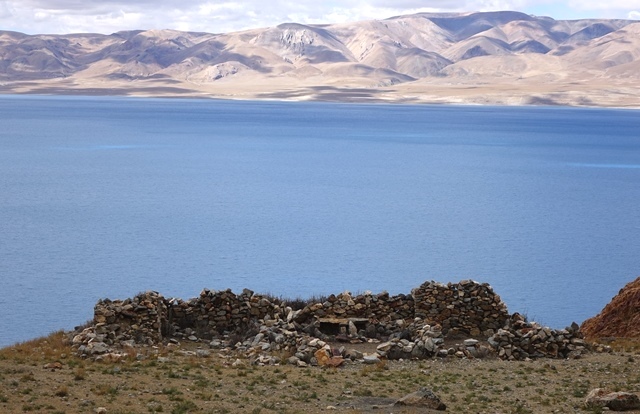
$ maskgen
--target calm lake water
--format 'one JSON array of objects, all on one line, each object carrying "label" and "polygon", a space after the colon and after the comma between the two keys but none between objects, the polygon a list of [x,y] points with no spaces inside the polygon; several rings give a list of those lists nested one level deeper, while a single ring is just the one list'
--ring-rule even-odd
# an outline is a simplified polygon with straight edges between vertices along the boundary
[{"label": "calm lake water", "polygon": [[510,308],[552,327],[561,327],[597,314],[622,286],[640,274],[640,112],[604,109],[531,108],[379,105],[71,97],[0,96],[0,346],[79,325],[92,317],[94,303],[101,298],[127,298],[147,289],[182,298],[196,297],[202,288],[242,290],[245,286],[256,291],[292,297],[352,291],[406,293],[426,280],[453,282],[468,278],[490,283]]}]

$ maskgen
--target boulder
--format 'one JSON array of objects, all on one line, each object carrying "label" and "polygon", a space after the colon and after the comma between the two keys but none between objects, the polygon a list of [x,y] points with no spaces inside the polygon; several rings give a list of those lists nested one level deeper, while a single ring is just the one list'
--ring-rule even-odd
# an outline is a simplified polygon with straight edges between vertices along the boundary
[{"label": "boulder", "polygon": [[355,349],[351,349],[346,353],[346,357],[347,357],[353,360],[362,359],[364,355],[362,352]]},{"label": "boulder", "polygon": [[366,364],[371,364],[371,365],[380,363],[381,360],[380,359],[377,355],[364,355],[363,358],[363,362]]},{"label": "boulder", "polygon": [[403,406],[419,407],[442,411],[446,410],[446,406],[432,390],[422,387],[417,391],[409,394],[396,401],[394,405]]},{"label": "boulder", "polygon": [[589,392],[585,401],[586,408],[601,408],[606,407],[614,411],[623,411],[640,409],[640,398],[635,394],[624,392],[607,392],[605,389],[597,388]]},{"label": "boulder", "polygon": [[300,360],[300,359],[295,356],[292,356],[288,358],[287,361],[290,365],[297,365]]},{"label": "boulder", "polygon": [[315,358],[316,358],[319,366],[326,366],[328,365],[331,358],[331,357],[325,348],[317,350],[314,354]]}]

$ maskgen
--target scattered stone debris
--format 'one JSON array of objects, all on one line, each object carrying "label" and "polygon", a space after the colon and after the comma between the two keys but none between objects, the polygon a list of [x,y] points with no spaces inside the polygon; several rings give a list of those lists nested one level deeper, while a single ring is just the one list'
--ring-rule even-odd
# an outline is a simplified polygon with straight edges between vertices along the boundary
[{"label": "scattered stone debris", "polygon": [[600,388],[596,388],[589,392],[586,398],[585,403],[586,407],[591,409],[594,408],[607,408],[614,411],[624,411],[640,409],[640,398],[636,394],[625,392],[609,392]]},{"label": "scattered stone debris", "polygon": [[522,315],[516,313],[511,316],[507,326],[488,339],[489,343],[498,354],[499,358],[507,360],[523,360],[529,358],[569,358],[573,359],[580,358],[586,349],[586,344],[578,325],[574,323],[569,327],[562,330],[557,330],[542,326],[534,322],[527,322]]},{"label": "scattered stone debris", "polygon": [[446,406],[434,392],[428,388],[422,387],[417,391],[409,394],[396,401],[394,405],[405,406],[418,407],[442,411],[446,410]]},{"label": "scattered stone debris", "polygon": [[377,353],[382,357],[393,360],[406,359],[423,359],[435,356],[440,349],[444,344],[444,339],[441,326],[439,325],[432,326],[424,323],[421,319],[417,319],[407,330],[402,332],[399,336],[391,339],[377,346]]}]

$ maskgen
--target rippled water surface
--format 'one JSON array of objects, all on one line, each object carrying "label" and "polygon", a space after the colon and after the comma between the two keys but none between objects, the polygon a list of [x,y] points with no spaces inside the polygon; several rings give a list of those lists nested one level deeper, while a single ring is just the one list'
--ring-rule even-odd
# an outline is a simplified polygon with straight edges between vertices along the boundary
[{"label": "rippled water surface", "polygon": [[98,298],[126,298],[146,289],[184,298],[197,296],[202,288],[252,290],[291,297],[365,290],[406,293],[426,280],[453,281],[469,278],[490,283],[510,308],[556,328],[595,315],[622,286],[640,273],[640,114],[629,110],[376,105],[114,98],[0,96],[0,313],[0,346],[86,322]]}]

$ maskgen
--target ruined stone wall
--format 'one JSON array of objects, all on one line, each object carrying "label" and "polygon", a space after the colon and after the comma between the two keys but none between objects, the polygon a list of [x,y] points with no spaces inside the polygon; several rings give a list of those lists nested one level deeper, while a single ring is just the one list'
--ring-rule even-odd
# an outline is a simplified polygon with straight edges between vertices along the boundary
[{"label": "ruined stone wall", "polygon": [[[412,321],[416,316],[430,324],[440,324],[443,334],[457,334],[478,337],[483,336],[488,337],[504,326],[509,317],[506,307],[489,285],[468,281],[445,285],[434,282],[427,282],[414,290],[410,296],[403,294],[392,296],[385,292],[378,294],[367,293],[355,296],[347,292],[329,296],[323,303],[312,303],[299,310],[293,310],[284,302],[256,294],[246,289],[240,294],[235,294],[231,290],[217,291],[206,289],[196,298],[184,301],[179,299],[168,299],[155,292],[142,293],[131,299],[111,301],[107,299],[97,302],[94,312],[94,323],[92,335],[100,335],[97,339],[109,345],[132,340],[138,343],[157,343],[172,337],[183,338],[210,339],[224,334],[248,332],[260,320],[285,320],[303,326],[325,318],[347,319],[352,318],[366,319],[370,325],[386,324],[396,326],[394,322],[399,320]],[[377,332],[388,334],[388,329]],[[403,324],[397,324],[400,330]]]},{"label": "ruined stone wall", "polygon": [[163,337],[162,331],[166,329],[168,310],[166,300],[158,292],[144,292],[132,298],[121,300],[113,300],[106,299],[98,301],[94,308],[93,330],[98,337],[96,342],[103,342],[110,344],[133,340],[137,344],[151,344],[160,342]]},{"label": "ruined stone wall", "polygon": [[272,302],[262,295],[257,295],[252,291],[245,289],[238,296],[230,290],[220,291],[212,291],[205,288],[197,298],[186,301],[175,299],[168,301],[168,330],[164,334],[170,336],[190,329],[196,337],[209,339],[223,333],[246,328],[250,325],[252,320],[259,320],[268,317],[274,319],[282,318],[280,305]]},{"label": "ruined stone wall", "polygon": [[445,285],[431,281],[423,284],[412,291],[415,304],[415,316],[423,319],[432,324],[436,323],[440,324],[445,335],[454,336],[458,334],[462,336],[481,337],[488,337],[492,335],[499,329],[503,327],[509,316],[506,306],[489,285],[485,283],[480,284],[469,279],[455,284],[449,283]]},{"label": "ruined stone wall", "polygon": [[369,319],[373,322],[385,322],[394,321],[400,319],[413,319],[414,315],[414,300],[412,296],[403,294],[391,296],[386,292],[375,294],[368,292],[362,295],[352,296],[349,292],[345,292],[338,295],[330,295],[324,302],[320,303],[311,304],[294,314],[293,318],[296,322],[303,323],[315,318],[358,318]]},{"label": "ruined stone wall", "polygon": [[[527,320],[517,313],[509,316],[505,305],[489,285],[467,280],[453,284],[426,282],[407,295],[391,296],[385,292],[378,294],[367,293],[355,296],[347,292],[329,296],[321,302],[308,304],[301,309],[293,309],[286,302],[256,294],[246,289],[239,295],[229,290],[221,291],[203,290],[199,297],[188,300],[167,299],[156,292],[146,292],[125,300],[100,300],[95,306],[93,324],[74,333],[73,344],[80,354],[99,358],[116,348],[180,340],[198,341],[211,339],[210,346],[214,348],[226,345],[245,352],[260,363],[273,362],[275,357],[263,354],[268,351],[286,351],[294,353],[289,362],[300,365],[320,363],[316,354],[327,347],[325,340],[363,341],[373,337],[387,341],[378,346],[376,358],[398,359],[458,356],[469,358],[482,357],[490,352],[505,360],[521,360],[529,358],[577,358],[588,349],[577,324],[562,330],[551,329]],[[444,339],[451,338],[467,338],[460,346],[446,348]],[[339,328],[334,334],[321,329],[323,324]],[[474,338],[487,338],[487,347]]]},{"label": "ruined stone wall", "polygon": [[579,358],[586,349],[586,343],[578,325],[574,322],[571,326],[560,330],[542,326],[535,322],[529,322],[520,314],[514,313],[504,328],[498,330],[492,337],[488,338],[488,343],[494,348],[499,358],[507,360],[523,360],[529,358]]}]

